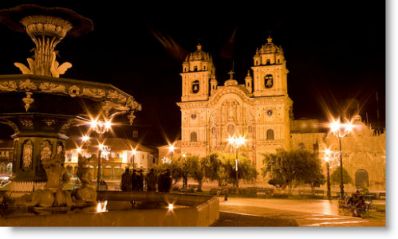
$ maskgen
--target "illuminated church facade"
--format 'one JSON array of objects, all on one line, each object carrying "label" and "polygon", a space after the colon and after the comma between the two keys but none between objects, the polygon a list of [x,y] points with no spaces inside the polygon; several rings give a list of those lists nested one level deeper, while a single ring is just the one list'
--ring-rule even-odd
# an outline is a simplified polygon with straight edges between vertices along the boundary
[{"label": "illuminated church facade", "polygon": [[230,78],[220,85],[215,76],[215,69],[211,56],[202,49],[202,45],[198,45],[196,51],[187,56],[182,67],[182,95],[181,100],[178,104],[181,110],[181,152],[193,155],[205,156],[213,152],[231,152],[231,147],[226,140],[230,136],[245,136],[247,140],[246,145],[239,149],[240,154],[249,158],[259,171],[262,166],[263,154],[273,152],[280,148],[289,149],[291,144],[290,125],[292,114],[292,100],[288,97],[287,86],[287,77],[288,71],[282,48],[274,43],[270,36],[266,43],[257,50],[253,58],[253,64],[245,79],[245,84],[239,84],[233,76],[233,72],[229,72]]},{"label": "illuminated church facade", "polygon": [[[181,111],[181,140],[177,142],[178,153],[182,155],[194,155],[203,157],[215,152],[233,153],[234,149],[228,143],[228,136],[243,136],[247,139],[246,144],[239,149],[239,155],[248,158],[260,173],[263,166],[264,154],[274,153],[279,149],[305,149],[318,154],[322,158],[322,151],[326,146],[338,152],[338,145],[337,138],[329,132],[327,127],[315,119],[293,119],[293,102],[288,95],[287,84],[288,71],[282,47],[275,44],[270,36],[266,43],[256,50],[251,68],[245,78],[245,84],[238,84],[231,71],[229,79],[221,86],[215,75],[215,68],[211,56],[203,50],[201,44],[197,45],[196,51],[188,55],[183,63],[181,75],[182,81],[182,94],[181,101],[177,103]],[[352,118],[357,126],[353,133],[342,139],[344,160],[343,167],[353,179],[349,186],[353,190],[359,185],[364,185],[375,190],[385,190],[385,163],[386,159],[385,142],[385,132],[378,132],[372,129],[370,125],[363,123],[360,116],[356,115]],[[338,155],[330,164],[332,173],[338,166]],[[167,151],[159,158],[168,156]]]}]

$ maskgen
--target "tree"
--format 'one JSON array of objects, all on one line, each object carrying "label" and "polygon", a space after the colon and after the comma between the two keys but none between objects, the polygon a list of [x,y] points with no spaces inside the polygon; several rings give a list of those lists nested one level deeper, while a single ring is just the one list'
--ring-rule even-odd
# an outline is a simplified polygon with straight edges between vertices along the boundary
[{"label": "tree", "polygon": [[211,181],[218,181],[218,185],[221,186],[222,184],[222,178],[221,174],[223,169],[222,166],[222,162],[220,159],[218,154],[214,153],[202,159],[201,163],[204,172],[204,176],[210,180]]},{"label": "tree", "polygon": [[189,176],[190,176],[198,182],[198,191],[201,192],[202,190],[202,186],[204,175],[204,171],[203,169],[201,160],[196,156],[192,156],[191,158],[190,156],[188,163],[189,167]]},{"label": "tree", "polygon": [[172,179],[174,180],[174,183],[172,184],[176,184],[183,176],[183,172],[182,165],[180,160],[174,160],[169,163],[165,163],[157,165],[155,169],[157,176],[158,176],[163,172],[168,169],[170,170]]},{"label": "tree", "polygon": [[314,187],[324,183],[324,177],[321,170],[321,160],[314,154],[305,150],[300,149],[289,151],[281,150],[274,154],[265,155],[264,162],[265,167],[262,170],[264,176],[270,175],[269,184],[283,188],[288,187],[289,195],[298,184],[303,183],[309,184]]},{"label": "tree", "polygon": [[[332,173],[330,177],[331,181],[332,182],[336,184],[340,184],[341,182],[341,168],[339,165],[339,167],[335,169]],[[346,184],[352,183],[352,179],[346,170],[343,167],[343,183]]]},{"label": "tree", "polygon": [[[236,167],[235,156],[233,156],[229,154],[223,154],[222,156],[221,154],[223,172],[221,175],[227,183],[237,184],[236,183]],[[251,161],[242,156],[241,155],[238,159],[238,180],[242,179],[250,181],[255,179],[257,175],[257,172],[255,168],[252,164]]]}]

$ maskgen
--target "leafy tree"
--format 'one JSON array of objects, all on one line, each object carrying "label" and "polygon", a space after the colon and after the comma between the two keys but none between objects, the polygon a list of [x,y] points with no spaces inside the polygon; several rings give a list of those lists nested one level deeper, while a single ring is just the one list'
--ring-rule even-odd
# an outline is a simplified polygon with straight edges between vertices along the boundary
[{"label": "leafy tree", "polygon": [[[341,182],[341,170],[340,166],[334,170],[330,176],[331,182],[336,184],[340,184]],[[343,183],[346,184],[352,183],[352,179],[348,173],[343,166]]]},{"label": "leafy tree", "polygon": [[[223,171],[221,175],[227,183],[237,184],[236,179],[236,167],[235,156],[233,156],[229,154],[223,154],[222,156],[221,154],[222,161],[222,165]],[[241,155],[238,159],[238,180],[242,179],[250,181],[255,179],[257,175],[257,172],[255,168],[252,164],[251,161],[242,156]]]},{"label": "leafy tree", "polygon": [[191,177],[198,181],[200,189],[201,187],[202,181],[204,176],[203,175],[201,164],[198,156],[189,156],[187,157],[181,158],[179,159],[180,163],[179,165],[181,168],[181,176],[183,180],[183,188],[186,189],[187,187],[188,181],[188,177]]},{"label": "leafy tree", "polygon": [[298,184],[303,183],[309,184],[314,187],[324,183],[324,177],[321,170],[321,161],[315,154],[301,149],[289,151],[281,150],[274,154],[265,155],[264,162],[265,167],[262,170],[264,176],[270,175],[269,184],[283,188],[288,187],[289,195]]},{"label": "leafy tree", "polygon": [[188,160],[189,176],[190,176],[198,182],[198,191],[200,192],[202,191],[202,187],[204,175],[204,171],[203,169],[201,160],[197,156],[193,156],[188,158],[189,162]]},{"label": "leafy tree", "polygon": [[222,166],[222,162],[220,159],[218,154],[214,153],[202,159],[201,163],[204,171],[204,176],[210,180],[211,181],[217,181],[219,186],[223,185],[222,184],[222,177],[221,175],[223,170]]},{"label": "leafy tree", "polygon": [[160,173],[168,169],[170,170],[172,179],[174,180],[174,183],[172,184],[176,184],[183,176],[183,172],[182,165],[180,160],[174,160],[169,163],[165,163],[157,165],[155,169],[157,175],[158,177]]}]

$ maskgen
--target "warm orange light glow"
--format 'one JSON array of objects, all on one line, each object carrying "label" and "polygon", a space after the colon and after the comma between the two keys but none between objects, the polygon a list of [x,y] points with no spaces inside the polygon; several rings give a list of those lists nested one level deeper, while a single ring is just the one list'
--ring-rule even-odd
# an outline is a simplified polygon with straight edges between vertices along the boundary
[{"label": "warm orange light glow", "polygon": [[86,142],[90,140],[90,137],[88,135],[84,135],[81,137],[82,141],[82,142]]},{"label": "warm orange light glow", "polygon": [[331,159],[333,151],[331,149],[327,148],[325,149],[324,150],[324,155],[323,159],[325,162],[329,162]]},{"label": "warm orange light glow", "polygon": [[137,151],[138,150],[134,149],[130,152],[134,155],[136,155]]},{"label": "warm orange light glow", "polygon": [[340,119],[336,120],[333,120],[333,121],[329,123],[329,127],[332,133],[336,135],[338,137],[344,137],[348,134],[352,132],[355,126],[351,121],[347,121],[346,123],[342,123],[341,124]]},{"label": "warm orange light glow", "polygon": [[175,151],[175,147],[172,143],[170,146],[169,144],[169,152],[173,153]]},{"label": "warm orange light glow", "polygon": [[243,136],[239,136],[237,137],[233,136],[229,136],[227,140],[229,144],[236,148],[240,148],[241,146],[246,144],[247,139]]},{"label": "warm orange light glow", "polygon": [[98,126],[98,122],[97,119],[94,119],[89,122],[90,126],[90,128],[94,129]]},{"label": "warm orange light glow", "polygon": [[340,120],[336,120],[338,121],[332,121],[329,125],[330,128],[333,133],[337,132],[340,128]]},{"label": "warm orange light glow", "polygon": [[349,132],[351,132],[353,130],[354,126],[352,123],[353,122],[349,122],[345,124],[344,123],[345,130]]},{"label": "warm orange light glow", "polygon": [[82,148],[81,147],[77,147],[76,149],[77,153],[81,153],[82,152]]},{"label": "warm orange light glow", "polygon": [[112,124],[111,120],[106,120],[104,123],[105,129],[107,130],[111,129],[112,125]]},{"label": "warm orange light glow", "polygon": [[170,203],[169,205],[168,203],[168,209],[169,211],[173,211],[174,207],[174,205]]},{"label": "warm orange light glow", "polygon": [[99,213],[103,212],[107,212],[107,201],[103,201],[105,202],[98,202],[97,205],[96,212]]}]

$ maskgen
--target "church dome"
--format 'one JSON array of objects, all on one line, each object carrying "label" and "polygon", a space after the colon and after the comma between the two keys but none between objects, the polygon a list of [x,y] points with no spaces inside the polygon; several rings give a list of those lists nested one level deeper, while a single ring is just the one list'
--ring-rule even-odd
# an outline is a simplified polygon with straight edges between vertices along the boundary
[{"label": "church dome", "polygon": [[202,49],[202,45],[200,44],[197,45],[197,50],[195,52],[191,53],[186,57],[185,61],[210,61],[210,57],[208,53],[203,51]]},{"label": "church dome", "polygon": [[280,53],[283,51],[281,47],[279,47],[273,43],[272,38],[270,35],[267,39],[267,43],[263,45],[262,46],[259,51],[260,54]]}]

